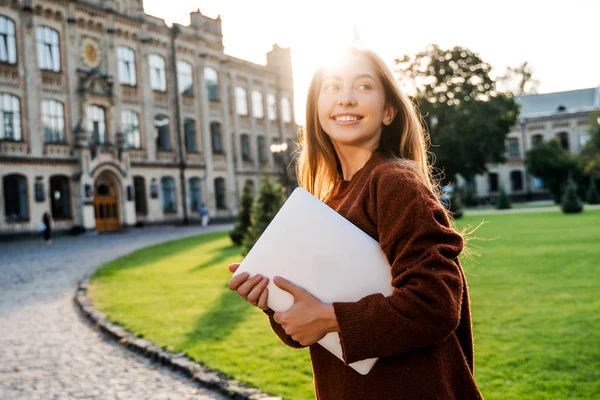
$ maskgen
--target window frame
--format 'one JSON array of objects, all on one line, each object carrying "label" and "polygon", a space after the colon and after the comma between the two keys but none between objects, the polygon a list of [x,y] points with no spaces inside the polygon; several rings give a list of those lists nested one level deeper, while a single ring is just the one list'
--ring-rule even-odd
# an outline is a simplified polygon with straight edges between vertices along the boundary
[{"label": "window frame", "polygon": [[61,72],[60,36],[59,32],[57,30],[45,25],[40,25],[36,27],[36,40],[38,63],[38,67],[40,70],[56,72]]},{"label": "window frame", "polygon": [[[168,176],[162,177],[160,182],[161,186],[161,196],[162,208],[163,214],[177,214],[177,202],[175,181],[172,177]],[[172,200],[173,207],[169,208],[166,202]],[[166,189],[170,191],[167,196],[165,196],[166,192],[167,194]],[[168,183],[168,185],[165,184]]]},{"label": "window frame", "polygon": [[[51,206],[51,215],[54,220],[71,220],[73,216],[70,185],[71,183],[68,176],[58,174],[50,176],[49,183],[49,194]],[[58,190],[54,190],[58,189],[61,195],[59,200],[55,199],[54,193]],[[61,186],[57,189],[55,185]]]},{"label": "window frame", "polygon": [[[11,93],[4,92],[0,92],[0,141],[22,142],[23,140],[21,119],[20,98]],[[10,127],[11,137],[7,137],[7,123],[10,119]],[[10,116],[9,120],[6,116]]]},{"label": "window frame", "polygon": [[[169,115],[165,114],[156,114],[154,117],[153,124],[156,136],[156,145],[157,151],[162,151],[167,152],[172,151],[172,148],[170,140],[170,119]],[[167,124],[159,125],[160,121],[166,121]],[[165,136],[166,134],[166,146],[164,148]]]},{"label": "window frame", "polygon": [[[221,155],[224,154],[223,148],[221,128],[221,123],[217,121],[212,121],[210,124],[211,142],[211,146],[213,154],[217,154]],[[216,137],[219,140],[215,140]],[[218,147],[217,145],[218,142]]]},{"label": "window frame", "polygon": [[66,144],[66,132],[65,121],[64,104],[58,100],[52,99],[44,99],[41,103],[41,107],[42,125],[44,129],[44,135],[45,143],[56,144]]},{"label": "window frame", "polygon": [[[165,92],[167,91],[166,72],[166,67],[165,58],[161,55],[156,53],[152,53],[148,55],[149,70],[150,76],[150,85],[153,91]],[[157,71],[158,76],[154,76]]]},{"label": "window frame", "polygon": [[280,102],[281,100],[281,111],[282,119],[284,123],[291,123],[292,121],[291,103],[288,97],[286,96],[282,96]]},{"label": "window frame", "polygon": [[247,93],[247,89],[241,86],[236,86],[234,90],[234,94],[236,107],[236,114],[240,116],[249,116],[248,104]]},{"label": "window frame", "polygon": [[[186,152],[191,153],[198,153],[198,150],[196,134],[196,119],[188,117],[184,119],[184,134],[185,140]],[[188,131],[188,126],[192,126],[192,132]]]},{"label": "window frame", "polygon": [[[27,176],[20,174],[13,174],[4,175],[2,179],[4,207],[4,218],[7,223],[14,223],[30,221],[30,209],[28,192],[29,192]],[[19,208],[19,215],[9,217],[7,213],[9,210],[9,204],[12,204],[8,196],[10,195],[12,190],[7,189],[7,183],[10,178],[15,179],[17,196],[19,196],[16,202]],[[22,186],[17,182],[23,182]],[[22,211],[20,208],[24,206]]]},{"label": "window frame", "polygon": [[133,86],[133,87],[137,85],[136,67],[136,58],[135,51],[133,48],[123,45],[119,45],[117,49],[118,58],[119,82],[122,85]]},{"label": "window frame", "polygon": [[[193,65],[188,62],[183,60],[179,60],[176,67],[177,69],[178,89],[181,96],[194,97],[194,88],[193,69]],[[183,71],[182,68],[189,68],[189,71]],[[187,83],[189,80],[189,84],[184,88],[184,83]]]},{"label": "window frame", "polygon": [[[144,176],[137,175],[133,177],[134,194],[134,198],[135,208],[136,215],[146,216],[148,212],[147,204],[146,191],[146,185]],[[138,193],[140,188],[141,189],[141,193]],[[139,197],[138,194],[142,194]]]},{"label": "window frame", "polygon": [[217,210],[227,210],[227,203],[226,192],[225,179],[221,177],[214,178],[215,199],[216,205]]},{"label": "window frame", "polygon": [[[12,65],[16,65],[18,61],[18,57],[16,43],[16,26],[14,20],[4,15],[0,15],[0,63],[3,63]],[[5,59],[1,58],[5,54]]]},{"label": "window frame", "polygon": [[[140,122],[139,113],[133,110],[128,109],[122,110],[121,117],[122,126],[123,132],[123,147],[127,149],[141,149],[141,139]],[[128,128],[138,128],[134,130],[128,131]],[[134,136],[132,141],[131,138],[132,134]],[[136,124],[131,123],[136,121]]]},{"label": "window frame", "polygon": [[[202,197],[201,182],[200,178],[196,177],[192,177],[188,179],[189,203],[190,211],[200,213],[200,208],[202,204]],[[194,208],[194,203],[196,201],[197,206],[198,207]],[[193,197],[198,196],[195,198]]]},{"label": "window frame", "polygon": [[278,119],[277,106],[277,99],[275,94],[273,93],[268,93],[267,96],[267,112],[269,121],[275,121]]},{"label": "window frame", "polygon": [[252,91],[252,107],[253,117],[259,119],[264,119],[263,93],[259,90],[256,89]]},{"label": "window frame", "polygon": [[[219,90],[219,81],[218,72],[215,68],[211,67],[204,67],[204,74],[205,84],[207,92],[207,97],[209,101],[220,101]],[[209,75],[214,71],[214,76]]]},{"label": "window frame", "polygon": [[[87,125],[88,133],[90,136],[90,140],[92,144],[102,146],[108,143],[107,139],[106,130],[106,116],[105,109],[99,105],[93,104],[89,104],[86,109]],[[96,134],[94,122],[98,122],[98,136],[96,141],[95,132]]]}]

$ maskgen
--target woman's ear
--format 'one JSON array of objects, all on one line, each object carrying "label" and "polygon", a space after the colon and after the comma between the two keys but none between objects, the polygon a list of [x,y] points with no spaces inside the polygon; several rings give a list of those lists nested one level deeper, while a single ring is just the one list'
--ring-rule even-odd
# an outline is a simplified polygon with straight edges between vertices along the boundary
[{"label": "woman's ear", "polygon": [[387,105],[384,110],[383,121],[382,121],[385,126],[389,126],[391,124],[395,117],[397,113],[397,109],[392,105]]}]

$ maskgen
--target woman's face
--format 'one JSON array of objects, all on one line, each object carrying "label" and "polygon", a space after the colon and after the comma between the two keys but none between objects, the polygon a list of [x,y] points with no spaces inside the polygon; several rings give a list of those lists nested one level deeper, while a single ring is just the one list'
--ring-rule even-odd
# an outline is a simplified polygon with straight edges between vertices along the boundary
[{"label": "woman's face", "polygon": [[389,125],[392,121],[395,113],[392,107],[386,107],[384,87],[371,61],[362,54],[351,54],[341,62],[326,68],[324,73],[317,104],[318,117],[322,128],[336,145],[356,147],[372,150],[378,145],[382,130],[382,124]]}]

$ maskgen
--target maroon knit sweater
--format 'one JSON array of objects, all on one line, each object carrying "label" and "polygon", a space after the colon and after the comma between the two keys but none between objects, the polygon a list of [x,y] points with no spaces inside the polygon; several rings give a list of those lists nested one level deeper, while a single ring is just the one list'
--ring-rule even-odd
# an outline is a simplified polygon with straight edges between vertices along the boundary
[{"label": "maroon knit sweater", "polygon": [[[393,294],[388,297],[378,294],[368,296],[357,302],[333,304],[339,326],[344,363],[318,344],[310,346],[316,396],[320,400],[358,400],[415,399],[464,400],[483,399],[473,379],[473,343],[467,282],[457,258],[463,247],[463,239],[450,226],[440,201],[430,192],[411,168],[388,159],[380,153],[375,153],[361,170],[356,172],[350,181],[342,181],[327,204],[379,242],[392,268]],[[380,358],[372,369],[365,377],[345,364],[373,357]],[[273,329],[285,344],[298,348],[303,347],[283,331],[282,327],[273,320],[272,312],[267,310]]]}]

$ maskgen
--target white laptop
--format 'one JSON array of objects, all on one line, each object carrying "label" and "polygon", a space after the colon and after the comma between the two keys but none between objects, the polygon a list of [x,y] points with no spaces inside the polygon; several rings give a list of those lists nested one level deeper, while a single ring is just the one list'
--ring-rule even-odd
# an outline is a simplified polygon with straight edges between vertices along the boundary
[{"label": "white laptop", "polygon": [[[270,278],[269,287],[268,307],[277,312],[285,311],[293,305],[293,297],[288,293],[278,288],[273,282],[274,276],[280,276],[305,289],[325,303],[357,301],[370,294],[381,293],[386,296],[391,295],[393,288],[391,284],[391,268],[378,242],[305,190],[301,188],[296,188],[243,261],[234,275],[249,271],[251,276],[258,273]],[[338,333],[331,332],[318,342],[322,346],[342,360],[342,351]],[[364,376],[369,372],[378,359],[374,358],[359,361],[348,365]]]}]

